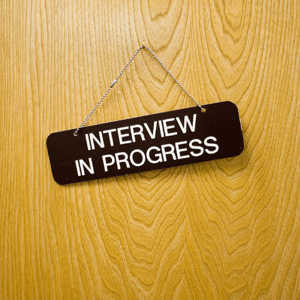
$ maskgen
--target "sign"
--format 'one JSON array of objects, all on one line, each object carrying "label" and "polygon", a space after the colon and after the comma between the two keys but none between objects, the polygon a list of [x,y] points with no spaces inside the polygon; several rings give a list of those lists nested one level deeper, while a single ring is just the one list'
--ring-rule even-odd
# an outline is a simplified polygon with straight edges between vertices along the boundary
[{"label": "sign", "polygon": [[78,136],[73,135],[75,129],[50,134],[47,139],[47,145],[53,176],[56,182],[62,185],[79,182],[123,175],[146,171],[166,168],[200,162],[236,156],[240,154],[244,147],[240,121],[237,106],[229,101],[201,106],[207,110],[203,113],[199,107],[194,107],[123,120],[90,126],[80,129]]}]

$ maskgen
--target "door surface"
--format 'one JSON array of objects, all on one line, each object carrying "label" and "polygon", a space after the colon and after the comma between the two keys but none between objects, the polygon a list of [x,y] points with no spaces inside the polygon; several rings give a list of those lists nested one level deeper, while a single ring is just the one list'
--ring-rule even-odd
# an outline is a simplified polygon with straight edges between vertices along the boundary
[{"label": "door surface", "polygon": [[[300,299],[300,122],[300,0],[269,1],[201,0],[197,1],[77,0],[1,0],[0,5],[0,190],[0,299]],[[245,148],[239,157],[64,186],[60,186],[53,180],[46,145],[46,138],[50,133],[78,127],[143,42],[152,49],[166,66],[198,102],[205,104],[229,100],[236,104],[240,112]],[[89,121],[89,125],[195,106],[191,100],[147,51],[141,51]]]}]

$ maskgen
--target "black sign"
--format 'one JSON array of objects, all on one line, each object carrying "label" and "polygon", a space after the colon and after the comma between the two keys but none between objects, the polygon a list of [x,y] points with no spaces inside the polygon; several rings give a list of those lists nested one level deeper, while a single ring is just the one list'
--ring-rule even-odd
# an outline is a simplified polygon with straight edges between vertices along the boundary
[{"label": "black sign", "polygon": [[207,111],[203,113],[199,107],[194,107],[112,122],[85,127],[80,130],[77,137],[73,135],[75,129],[50,134],[47,140],[48,151],[54,179],[59,184],[67,184],[128,174],[177,166],[229,157],[238,156],[244,148],[243,139],[237,106],[230,102],[221,102],[202,106]]}]

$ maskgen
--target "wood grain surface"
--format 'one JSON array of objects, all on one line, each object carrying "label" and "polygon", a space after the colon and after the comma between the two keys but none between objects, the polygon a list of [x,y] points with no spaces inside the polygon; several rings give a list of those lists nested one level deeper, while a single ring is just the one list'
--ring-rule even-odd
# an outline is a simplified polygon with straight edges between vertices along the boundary
[{"label": "wood grain surface", "polygon": [[[0,299],[300,299],[300,6],[300,0],[190,0],[141,1],[135,0],[1,0],[0,5],[0,184]],[[239,157],[61,187],[53,180],[46,147],[46,138],[52,132],[75,128],[81,123],[143,41],[150,47],[196,99],[203,104],[229,100],[237,104],[240,113],[246,149]],[[146,51],[142,51],[88,123],[94,124],[188,107],[195,105]]]}]

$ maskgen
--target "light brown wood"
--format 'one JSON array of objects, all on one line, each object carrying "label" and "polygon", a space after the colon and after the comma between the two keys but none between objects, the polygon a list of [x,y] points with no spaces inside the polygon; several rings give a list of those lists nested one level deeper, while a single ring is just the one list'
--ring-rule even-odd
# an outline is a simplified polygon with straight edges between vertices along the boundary
[{"label": "light brown wood", "polygon": [[[300,0],[260,1],[215,0],[185,1],[158,1],[4,0],[0,2],[0,155],[1,162],[0,241],[0,299],[292,299],[300,299],[300,91]],[[74,128],[80,124],[143,41],[151,47],[165,64],[201,104],[230,100],[238,105],[245,141],[245,150],[239,157],[61,187],[53,181],[46,146],[46,138],[51,132]],[[147,52],[142,51],[89,122],[94,124],[193,106],[191,101]]]}]

